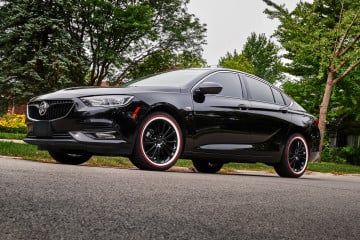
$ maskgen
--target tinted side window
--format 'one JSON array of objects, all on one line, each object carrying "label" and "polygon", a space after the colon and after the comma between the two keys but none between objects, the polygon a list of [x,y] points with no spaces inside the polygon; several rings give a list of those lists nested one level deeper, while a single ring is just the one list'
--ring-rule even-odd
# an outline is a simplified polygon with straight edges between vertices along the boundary
[{"label": "tinted side window", "polygon": [[209,77],[204,81],[210,82],[214,82],[218,83],[223,86],[222,90],[218,95],[226,96],[231,97],[242,98],[242,90],[240,80],[237,74],[224,72],[222,73],[217,73]]},{"label": "tinted side window", "polygon": [[252,78],[245,76],[246,78],[248,90],[250,94],[250,99],[258,101],[273,103],[274,103],[274,99],[270,86],[262,82]]},{"label": "tinted side window", "polygon": [[289,105],[292,101],[289,96],[288,96],[285,94],[283,94],[286,106],[287,105]]},{"label": "tinted side window", "polygon": [[275,103],[281,105],[285,105],[284,100],[281,93],[276,89],[272,88],[275,100]]}]

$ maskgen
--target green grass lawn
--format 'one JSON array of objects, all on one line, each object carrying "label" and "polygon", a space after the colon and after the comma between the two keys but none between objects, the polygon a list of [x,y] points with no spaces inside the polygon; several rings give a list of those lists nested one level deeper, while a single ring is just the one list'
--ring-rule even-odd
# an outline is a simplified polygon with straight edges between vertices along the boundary
[{"label": "green grass lawn", "polygon": [[14,139],[21,140],[25,138],[26,134],[20,133],[14,133],[0,132],[0,139]]},{"label": "green grass lawn", "polygon": [[[10,156],[19,157],[23,159],[45,162],[55,162],[46,151],[39,151],[36,146],[27,144],[23,144],[8,142],[0,142],[0,155],[6,156]],[[324,162],[319,163],[309,163],[308,171],[322,172],[326,173],[341,174],[360,174],[360,166],[356,166],[347,164],[339,164]],[[131,163],[127,158],[119,157],[115,157],[93,156],[85,165],[96,166],[104,166],[125,168],[134,167]],[[273,168],[264,164],[260,163],[253,164],[241,163],[228,163],[230,164],[225,164],[222,171],[225,172],[231,172],[239,170],[246,170],[259,171],[274,172]],[[187,160],[180,159],[175,166],[189,168],[193,166],[191,161]]]}]

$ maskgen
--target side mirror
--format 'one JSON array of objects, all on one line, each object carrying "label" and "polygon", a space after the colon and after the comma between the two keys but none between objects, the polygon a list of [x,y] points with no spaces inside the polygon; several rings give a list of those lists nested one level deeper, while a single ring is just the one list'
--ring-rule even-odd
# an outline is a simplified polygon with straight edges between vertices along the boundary
[{"label": "side mirror", "polygon": [[216,94],[220,93],[223,88],[219,83],[211,82],[203,82],[195,89],[194,93],[197,94],[205,95],[206,94]]}]

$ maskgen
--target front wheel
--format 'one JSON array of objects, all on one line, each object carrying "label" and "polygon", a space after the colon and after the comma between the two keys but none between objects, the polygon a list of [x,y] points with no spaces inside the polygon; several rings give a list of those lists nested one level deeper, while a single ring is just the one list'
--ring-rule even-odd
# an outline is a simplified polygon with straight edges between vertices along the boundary
[{"label": "front wheel", "polygon": [[219,171],[222,168],[223,164],[223,163],[218,161],[214,161],[202,160],[194,159],[192,160],[194,167],[195,167],[197,171],[204,173],[215,173]]},{"label": "front wheel", "polygon": [[49,153],[53,159],[60,163],[66,164],[70,164],[75,165],[81,164],[89,160],[92,156],[91,154],[83,152],[70,152],[59,150],[48,150]]},{"label": "front wheel", "polygon": [[297,178],[303,175],[307,167],[308,163],[309,155],[308,146],[306,141],[304,137],[300,134],[293,134],[288,140],[285,147],[282,157],[281,162],[274,166],[275,171],[277,172],[279,176],[284,177]]},{"label": "front wheel", "polygon": [[137,167],[144,170],[166,170],[170,168],[175,164],[181,153],[183,142],[182,132],[176,120],[168,114],[163,112],[157,112],[147,116],[141,125],[137,138],[133,155],[130,158],[131,162]]}]

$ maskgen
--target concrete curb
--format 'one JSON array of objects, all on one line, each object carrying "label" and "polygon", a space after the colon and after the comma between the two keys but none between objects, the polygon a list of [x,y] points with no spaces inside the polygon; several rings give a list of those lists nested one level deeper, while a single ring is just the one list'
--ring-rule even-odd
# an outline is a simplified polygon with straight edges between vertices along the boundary
[{"label": "concrete curb", "polygon": [[10,142],[24,144],[26,143],[22,140],[12,139],[0,139],[1,142]]}]

